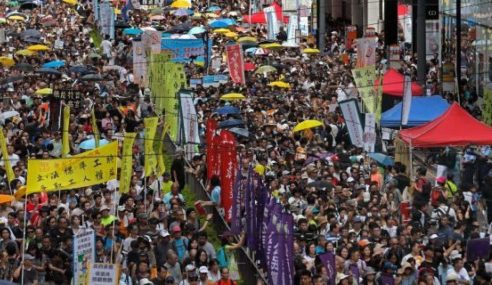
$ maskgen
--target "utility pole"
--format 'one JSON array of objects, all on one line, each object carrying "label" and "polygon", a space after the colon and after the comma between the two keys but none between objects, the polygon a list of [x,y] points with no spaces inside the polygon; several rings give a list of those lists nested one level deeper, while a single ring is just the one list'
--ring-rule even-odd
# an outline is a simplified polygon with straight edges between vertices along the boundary
[{"label": "utility pole", "polygon": [[457,92],[457,96],[458,102],[460,102],[461,86],[461,0],[456,0],[456,70],[457,88],[458,88]]},{"label": "utility pole", "polygon": [[424,85],[426,76],[426,24],[426,0],[417,0],[417,43],[417,78],[420,85]]},{"label": "utility pole", "polygon": [[318,12],[319,10],[318,17],[318,48],[322,54],[325,50],[325,43],[326,23],[326,19],[325,21],[326,15],[326,1],[324,0],[318,0]]}]

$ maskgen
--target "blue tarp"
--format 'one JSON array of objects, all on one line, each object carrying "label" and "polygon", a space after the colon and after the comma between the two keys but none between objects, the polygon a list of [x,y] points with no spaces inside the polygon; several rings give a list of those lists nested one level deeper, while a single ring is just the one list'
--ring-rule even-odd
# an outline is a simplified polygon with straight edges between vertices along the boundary
[{"label": "blue tarp", "polygon": [[[432,96],[412,97],[411,108],[407,127],[411,127],[418,126],[431,121],[443,114],[450,106],[446,100],[439,95]],[[392,108],[383,113],[381,119],[381,127],[396,128],[400,126],[401,117],[402,101]]]}]

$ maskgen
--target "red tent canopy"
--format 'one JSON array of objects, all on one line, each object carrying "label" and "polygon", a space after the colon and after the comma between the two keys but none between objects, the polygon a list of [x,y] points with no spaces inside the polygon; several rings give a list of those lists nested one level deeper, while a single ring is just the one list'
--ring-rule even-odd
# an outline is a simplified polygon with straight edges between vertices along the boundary
[{"label": "red tent canopy", "polygon": [[[243,21],[252,24],[265,24],[266,22],[265,12],[261,11],[260,12],[254,13],[254,14],[249,15],[243,15]],[[283,17],[282,7],[277,3],[275,2],[274,1],[270,7],[274,7],[277,18],[277,19],[281,20],[285,23],[288,23],[289,20],[287,16]]]},{"label": "red tent canopy", "polygon": [[[404,75],[393,69],[388,69],[383,78],[383,94],[400,97],[403,97],[404,89],[404,83],[405,79]],[[422,96],[424,92],[423,88],[415,82],[412,82],[411,87],[413,96]],[[375,80],[375,85],[376,89],[379,84],[379,80]]]},{"label": "red tent canopy", "polygon": [[435,120],[420,126],[404,130],[399,133],[402,140],[414,147],[431,147],[454,146],[479,145],[488,145],[492,144],[492,128],[474,118],[465,110],[455,102],[447,111]]}]

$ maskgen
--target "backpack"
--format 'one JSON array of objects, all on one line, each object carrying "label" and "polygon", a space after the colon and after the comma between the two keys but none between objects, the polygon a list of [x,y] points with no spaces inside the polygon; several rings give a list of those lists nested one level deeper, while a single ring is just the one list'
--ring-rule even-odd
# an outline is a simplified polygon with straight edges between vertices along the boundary
[{"label": "backpack", "polygon": [[432,189],[431,194],[431,205],[436,208],[437,207],[439,207],[439,204],[441,200],[441,197],[445,199],[444,194],[441,188],[437,187],[436,187]]}]

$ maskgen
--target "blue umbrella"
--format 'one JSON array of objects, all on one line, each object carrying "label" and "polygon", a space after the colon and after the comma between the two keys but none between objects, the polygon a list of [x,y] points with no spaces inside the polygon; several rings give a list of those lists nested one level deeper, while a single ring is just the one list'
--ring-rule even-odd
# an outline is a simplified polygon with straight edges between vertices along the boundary
[{"label": "blue umbrella", "polygon": [[61,60],[55,60],[43,64],[42,67],[43,68],[59,68],[65,66],[65,61]]},{"label": "blue umbrella", "polygon": [[221,128],[227,128],[240,127],[244,127],[244,123],[242,120],[234,119],[230,119],[228,120],[227,120],[220,122],[218,127]]},{"label": "blue umbrella", "polygon": [[220,11],[221,9],[220,7],[216,6],[212,6],[210,7],[205,11],[208,12],[213,12]]},{"label": "blue umbrella", "polygon": [[200,34],[205,32],[207,30],[204,27],[200,26],[198,27],[194,27],[188,31],[188,34],[195,35]]},{"label": "blue umbrella", "polygon": [[380,153],[369,153],[368,156],[380,164],[384,166],[390,166],[394,165],[394,161],[393,158],[387,155]]},{"label": "blue umbrella", "polygon": [[41,68],[35,71],[37,73],[44,74],[57,75],[61,75],[63,74],[59,71],[55,69],[51,68]]},{"label": "blue umbrella", "polygon": [[219,108],[215,110],[216,113],[220,115],[237,114],[238,114],[240,113],[240,109],[236,107],[232,106],[225,106],[220,108]]},{"label": "blue umbrella", "polygon": [[179,17],[192,15],[193,13],[193,11],[188,9],[179,9],[177,10],[173,13],[174,15]]},{"label": "blue umbrella", "polygon": [[226,28],[232,25],[230,21],[225,21],[225,19],[221,20],[217,20],[213,21],[208,24],[209,26],[215,29],[224,28]]},{"label": "blue umbrella", "polygon": [[233,127],[228,130],[232,133],[242,137],[249,138],[250,136],[250,134],[248,130],[244,128]]},{"label": "blue umbrella", "polygon": [[253,48],[249,48],[245,50],[245,53],[248,54],[255,54],[255,52],[259,49],[256,47],[251,47]]},{"label": "blue umbrella", "polygon": [[127,28],[123,30],[123,34],[131,36],[136,36],[141,34],[144,32],[141,29],[137,28]]},{"label": "blue umbrella", "polygon": [[[91,150],[96,148],[95,143],[95,139],[89,139],[80,143],[79,146],[82,149],[87,150]],[[107,145],[110,142],[105,139],[103,139],[99,141],[99,146]]]}]

